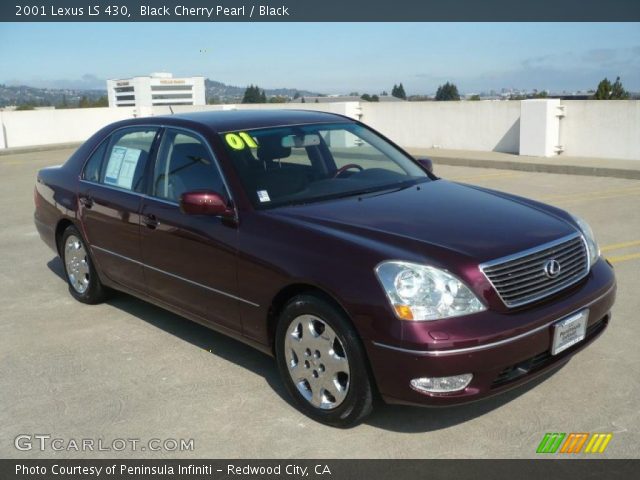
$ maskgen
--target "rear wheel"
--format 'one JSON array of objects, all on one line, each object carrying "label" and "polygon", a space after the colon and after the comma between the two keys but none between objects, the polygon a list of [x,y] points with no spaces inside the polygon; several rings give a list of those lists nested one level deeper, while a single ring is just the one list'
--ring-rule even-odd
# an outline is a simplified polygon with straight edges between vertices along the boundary
[{"label": "rear wheel", "polygon": [[298,408],[313,419],[336,427],[348,427],[357,423],[372,411],[372,387],[363,347],[355,330],[343,313],[331,303],[313,295],[301,295],[291,300],[282,311],[276,333],[276,353],[279,371],[289,393]]},{"label": "rear wheel", "polygon": [[65,230],[62,236],[60,249],[65,272],[66,279],[69,286],[69,291],[74,298],[81,302],[89,304],[95,304],[104,301],[108,296],[109,290],[102,285],[96,271],[85,243],[80,233],[75,226],[69,226]]}]

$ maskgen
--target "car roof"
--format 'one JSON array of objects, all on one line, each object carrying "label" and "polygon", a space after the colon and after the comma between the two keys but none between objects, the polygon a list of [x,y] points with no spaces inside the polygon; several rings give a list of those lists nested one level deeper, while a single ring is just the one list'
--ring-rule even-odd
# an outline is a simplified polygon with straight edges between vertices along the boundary
[{"label": "car roof", "polygon": [[244,130],[291,125],[338,122],[352,122],[353,120],[341,115],[316,111],[281,109],[271,109],[267,110],[239,110],[217,111],[207,111],[184,113],[164,116],[152,117],[168,124],[179,125],[184,122],[193,124],[194,123],[205,126],[216,132],[224,132],[238,130]]}]

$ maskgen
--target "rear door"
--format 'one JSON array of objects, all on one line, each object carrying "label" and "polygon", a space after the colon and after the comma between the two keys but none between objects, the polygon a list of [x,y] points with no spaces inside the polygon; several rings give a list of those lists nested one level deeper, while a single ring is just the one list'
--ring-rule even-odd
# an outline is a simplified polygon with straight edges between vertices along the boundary
[{"label": "rear door", "polygon": [[167,128],[163,134],[148,190],[141,209],[141,248],[149,294],[169,304],[208,321],[237,331],[241,330],[238,307],[236,262],[237,228],[217,217],[200,215],[186,215],[180,211],[179,200],[182,193],[200,190],[214,191],[229,199],[229,194],[211,149],[200,135],[186,130]]},{"label": "rear door", "polygon": [[114,282],[140,292],[145,292],[145,287],[140,250],[140,211],[144,189],[145,173],[158,131],[157,127],[137,127],[117,130],[96,149],[85,165],[79,186],[79,214],[84,235],[90,246],[93,257],[98,264],[101,272]]}]

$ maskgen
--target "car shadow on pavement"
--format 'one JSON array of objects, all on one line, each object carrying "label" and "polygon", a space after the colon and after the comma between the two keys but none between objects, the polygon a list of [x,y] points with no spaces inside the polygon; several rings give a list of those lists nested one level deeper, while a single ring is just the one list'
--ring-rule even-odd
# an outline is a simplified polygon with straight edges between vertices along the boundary
[{"label": "car shadow on pavement", "polygon": [[[226,360],[262,376],[273,390],[277,394],[288,404],[295,408],[281,382],[275,361],[263,353],[243,343],[133,296],[117,292],[106,303],[140,319],[160,329]],[[387,405],[378,399],[374,413],[363,422],[376,428],[405,433],[414,433],[434,431],[457,425],[473,419],[500,407],[530,390],[563,368],[564,364],[528,383],[496,396],[461,406],[428,408],[399,405]],[[62,262],[56,257],[46,263],[49,269],[66,283]]]},{"label": "car shadow on pavement", "polygon": [[[243,343],[162,308],[128,294],[117,292],[111,297],[105,303],[136,317],[160,329],[228,361],[262,376],[271,387],[283,400],[292,405],[284,387],[280,380],[276,364],[269,356]],[[62,261],[56,256],[47,263],[48,268],[66,283]]]}]

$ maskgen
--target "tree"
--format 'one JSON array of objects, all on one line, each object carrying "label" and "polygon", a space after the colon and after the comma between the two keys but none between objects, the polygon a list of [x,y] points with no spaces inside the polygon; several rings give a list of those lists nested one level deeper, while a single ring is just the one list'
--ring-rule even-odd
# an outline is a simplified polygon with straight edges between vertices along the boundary
[{"label": "tree", "polygon": [[435,98],[436,101],[445,101],[460,100],[460,96],[456,85],[447,81],[445,84],[438,87]]},{"label": "tree", "polygon": [[404,100],[408,99],[402,83],[401,82],[398,86],[394,84],[391,95],[394,97],[399,98]]},{"label": "tree", "polygon": [[371,95],[367,93],[365,93],[360,97],[363,101],[372,102],[379,102],[379,96],[375,94]]},{"label": "tree", "polygon": [[98,98],[94,103],[94,107],[108,107],[108,98],[106,95]]},{"label": "tree", "polygon": [[264,91],[260,89],[257,85],[249,85],[246,89],[242,101],[243,104],[251,104],[266,103],[266,95]]},{"label": "tree", "polygon": [[91,108],[104,107],[108,106],[108,98],[105,96],[101,96],[94,100],[90,99],[86,96],[82,96],[78,103],[78,108]]},{"label": "tree", "polygon": [[605,77],[599,84],[593,98],[597,100],[621,100],[629,98],[629,94],[623,87],[619,76],[613,84]]},{"label": "tree", "polygon": [[305,97],[303,96],[301,100],[301,103],[306,103]]},{"label": "tree", "polygon": [[300,94],[297,90],[293,98],[296,99],[298,99],[300,96]]},{"label": "tree", "polygon": [[481,99],[479,94],[473,94],[475,95],[471,95],[469,98],[470,101],[480,101]]}]

